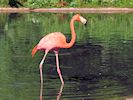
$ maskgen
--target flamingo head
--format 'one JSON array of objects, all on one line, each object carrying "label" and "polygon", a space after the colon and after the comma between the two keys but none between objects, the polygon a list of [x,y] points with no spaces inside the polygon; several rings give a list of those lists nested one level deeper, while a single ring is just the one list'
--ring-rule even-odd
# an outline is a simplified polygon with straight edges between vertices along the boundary
[{"label": "flamingo head", "polygon": [[87,20],[85,18],[78,14],[77,13],[74,17],[76,21],[78,21],[84,24],[85,25],[87,25]]}]

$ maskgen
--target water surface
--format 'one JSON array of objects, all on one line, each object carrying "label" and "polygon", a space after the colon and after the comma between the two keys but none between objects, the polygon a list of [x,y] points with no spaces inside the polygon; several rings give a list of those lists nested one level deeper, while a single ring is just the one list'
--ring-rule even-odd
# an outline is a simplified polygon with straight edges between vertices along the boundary
[{"label": "water surface", "polygon": [[[89,22],[87,27],[85,27],[80,23],[75,22],[75,28],[77,35],[77,39],[75,45],[70,49],[60,49],[59,56],[60,61],[60,65],[65,82],[60,100],[126,100],[126,98],[133,98],[133,73],[133,36],[133,13],[121,13],[119,14],[82,14]],[[45,34],[52,32],[57,31],[64,33],[67,38],[68,43],[71,38],[69,26],[70,19],[75,14],[45,13],[0,13],[0,65],[0,100],[38,100],[40,95],[40,83],[39,68],[39,64],[45,52],[40,51],[36,54],[34,58],[31,57],[31,50]],[[61,83],[56,70],[55,56],[53,52],[50,52],[47,57],[45,62],[43,66],[43,75],[44,79],[43,90],[43,100],[56,100],[59,95]]]}]

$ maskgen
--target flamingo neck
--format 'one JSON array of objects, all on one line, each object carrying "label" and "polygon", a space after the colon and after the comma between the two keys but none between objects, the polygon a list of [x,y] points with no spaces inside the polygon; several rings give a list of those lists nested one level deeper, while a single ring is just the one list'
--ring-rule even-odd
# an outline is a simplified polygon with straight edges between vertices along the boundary
[{"label": "flamingo neck", "polygon": [[70,23],[71,36],[72,37],[70,42],[66,44],[65,48],[69,48],[72,47],[75,42],[76,38],[75,30],[74,27],[74,23],[75,19],[72,19]]}]

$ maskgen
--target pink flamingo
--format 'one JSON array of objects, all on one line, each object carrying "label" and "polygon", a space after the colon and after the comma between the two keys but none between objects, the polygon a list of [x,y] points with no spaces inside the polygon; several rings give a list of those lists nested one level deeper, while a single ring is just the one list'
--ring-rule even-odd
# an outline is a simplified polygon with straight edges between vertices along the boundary
[{"label": "pink flamingo", "polygon": [[33,48],[32,52],[32,56],[33,58],[35,54],[38,50],[42,50],[45,51],[44,57],[43,58],[40,63],[39,67],[40,69],[40,73],[41,85],[42,87],[43,81],[42,70],[42,66],[46,57],[46,56],[50,50],[54,51],[56,57],[56,61],[57,71],[60,78],[62,84],[64,85],[64,83],[61,73],[59,66],[58,53],[59,48],[68,48],[72,47],[76,39],[76,36],[74,28],[74,22],[76,21],[83,22],[81,23],[86,24],[87,22],[87,20],[78,14],[77,14],[73,16],[70,23],[70,27],[72,36],[72,38],[70,42],[71,43],[67,43],[66,41],[66,37],[62,34],[63,33],[57,32],[50,33],[43,37],[37,45]]}]

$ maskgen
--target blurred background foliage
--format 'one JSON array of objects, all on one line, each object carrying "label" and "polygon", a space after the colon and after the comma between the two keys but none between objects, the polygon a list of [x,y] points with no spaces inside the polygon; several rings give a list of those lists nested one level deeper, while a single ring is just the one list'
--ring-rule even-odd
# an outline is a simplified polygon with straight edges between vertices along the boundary
[{"label": "blurred background foliage", "polygon": [[[133,7],[133,0],[16,0],[20,2],[24,5],[24,7],[36,8],[55,7]],[[3,7],[7,7],[8,5],[9,0],[0,0],[0,6]],[[58,3],[60,3],[62,2],[65,4],[61,5]]]}]

